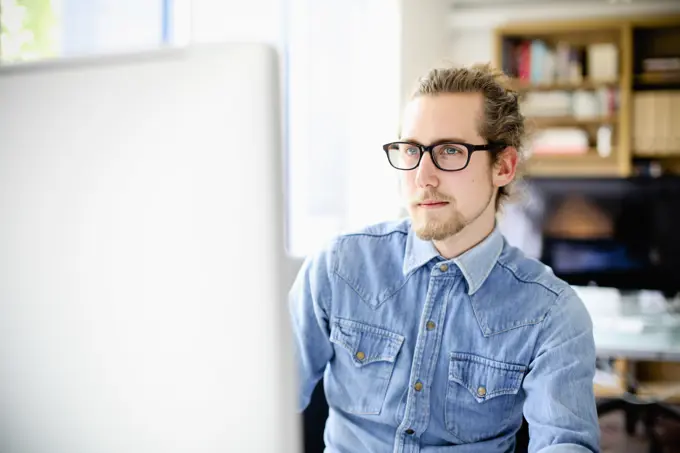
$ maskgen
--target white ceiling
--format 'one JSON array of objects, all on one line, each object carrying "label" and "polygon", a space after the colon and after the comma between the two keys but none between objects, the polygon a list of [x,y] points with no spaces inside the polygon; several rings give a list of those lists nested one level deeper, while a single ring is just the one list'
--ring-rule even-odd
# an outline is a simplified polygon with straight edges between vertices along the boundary
[{"label": "white ceiling", "polygon": [[678,0],[570,0],[483,0],[451,0],[451,4],[457,9],[471,9],[496,6],[528,5],[561,4],[567,3],[571,4],[578,3],[587,3],[591,4],[596,3],[621,4],[621,5],[634,4],[651,4],[674,3]]},{"label": "white ceiling", "polygon": [[452,6],[449,24],[452,29],[460,31],[465,30],[471,30],[490,29],[501,24],[514,21],[556,20],[563,19],[580,19],[602,17],[625,17],[643,15],[676,14],[680,13],[680,0],[619,0],[615,2],[608,0],[448,0]]}]

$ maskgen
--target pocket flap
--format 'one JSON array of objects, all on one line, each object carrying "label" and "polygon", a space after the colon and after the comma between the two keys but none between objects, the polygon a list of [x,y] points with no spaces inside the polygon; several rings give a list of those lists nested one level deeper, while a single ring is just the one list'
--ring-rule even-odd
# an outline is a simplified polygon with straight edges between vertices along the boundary
[{"label": "pocket flap", "polygon": [[449,379],[466,388],[475,398],[479,402],[501,395],[517,394],[521,386],[526,367],[515,364],[497,361],[467,353],[450,353]]},{"label": "pocket flap", "polygon": [[354,321],[337,318],[332,321],[331,334],[330,338],[332,342],[341,346],[349,352],[355,366],[360,367],[375,362],[395,362],[398,353],[404,340],[403,336],[375,326]]}]

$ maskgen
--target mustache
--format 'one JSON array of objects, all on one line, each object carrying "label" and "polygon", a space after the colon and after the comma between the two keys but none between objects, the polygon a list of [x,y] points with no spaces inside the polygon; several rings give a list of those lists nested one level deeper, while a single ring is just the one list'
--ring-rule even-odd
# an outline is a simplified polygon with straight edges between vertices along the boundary
[{"label": "mustache", "polygon": [[418,204],[422,203],[426,201],[441,202],[448,202],[450,203],[455,201],[453,198],[435,190],[435,189],[430,188],[425,190],[414,195],[410,200],[411,204]]}]

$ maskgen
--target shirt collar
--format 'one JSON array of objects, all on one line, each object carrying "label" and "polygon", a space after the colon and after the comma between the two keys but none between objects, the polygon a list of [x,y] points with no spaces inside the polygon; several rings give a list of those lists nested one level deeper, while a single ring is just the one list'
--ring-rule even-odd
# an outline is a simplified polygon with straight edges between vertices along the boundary
[{"label": "shirt collar", "polygon": [[[457,257],[451,260],[460,270],[466,280],[468,287],[468,294],[471,295],[479,289],[489,275],[502,251],[504,244],[504,238],[496,226],[491,234],[474,247]],[[412,228],[409,228],[403,265],[404,276],[423,266],[433,259],[438,258],[443,260],[431,241],[423,240],[417,237]]]},{"label": "shirt collar", "polygon": [[436,249],[431,241],[426,241],[419,238],[415,233],[412,228],[409,228],[406,244],[405,255],[403,265],[403,273],[406,275],[423,266],[433,259],[440,256],[439,252]]}]

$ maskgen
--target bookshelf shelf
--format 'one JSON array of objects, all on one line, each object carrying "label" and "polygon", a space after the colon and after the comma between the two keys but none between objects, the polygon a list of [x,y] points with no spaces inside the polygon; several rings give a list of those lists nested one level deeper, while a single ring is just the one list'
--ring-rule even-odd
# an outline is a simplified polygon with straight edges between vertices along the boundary
[{"label": "bookshelf shelf", "polygon": [[605,158],[598,155],[593,150],[586,154],[576,155],[544,154],[532,156],[527,163],[527,171],[530,176],[551,177],[581,177],[585,176],[592,177],[615,177],[620,176],[621,172],[617,161],[613,155]]},{"label": "bookshelf shelf", "polygon": [[541,117],[539,116],[527,117],[527,121],[534,126],[542,128],[549,127],[583,127],[615,124],[618,120],[617,116],[609,116],[585,118],[579,118],[571,116],[554,117],[550,116]]},{"label": "bookshelf shelf", "polygon": [[517,90],[522,92],[535,91],[567,91],[590,90],[595,90],[605,88],[620,88],[620,81],[592,81],[586,80],[580,83],[570,83],[566,82],[560,83],[533,83],[517,79],[512,80],[512,87]]},{"label": "bookshelf shelf", "polygon": [[[680,60],[680,16],[627,17],[581,21],[543,21],[502,25],[495,30],[495,65],[512,77],[511,86],[521,93],[520,102],[524,103],[529,131],[533,133],[541,132],[542,147],[546,147],[544,130],[559,128],[576,140],[578,134],[593,148],[587,153],[572,155],[534,155],[527,162],[528,175],[555,177],[627,177],[633,175],[634,159],[658,159],[665,162],[680,156],[680,150],[650,148],[647,153],[635,153],[636,139],[648,139],[642,133],[636,138],[634,125],[652,121],[668,129],[667,124],[676,123],[661,107],[643,115],[637,107],[639,93],[676,90],[680,94],[680,69],[671,70]],[[598,142],[607,144],[612,150],[609,157],[603,159],[595,152]],[[543,116],[552,112],[576,112],[574,116]],[[550,140],[564,140],[564,136],[549,131]],[[675,143],[670,138],[665,143]]]},{"label": "bookshelf shelf", "polygon": [[562,161],[578,161],[586,159],[594,161],[609,161],[609,157],[603,157],[598,154],[596,148],[591,148],[585,153],[572,153],[574,154],[554,153],[536,154],[532,157],[548,161],[553,160],[561,162]]},{"label": "bookshelf shelf", "polygon": [[638,159],[670,159],[668,160],[676,159],[680,159],[680,153],[677,151],[658,152],[650,153],[639,152],[635,151],[633,154],[633,158]]},{"label": "bookshelf shelf", "polygon": [[676,84],[680,83],[680,71],[673,71],[675,72],[663,73],[659,74],[653,73],[643,73],[635,75],[635,82],[641,84],[650,84],[654,85],[661,84]]}]

